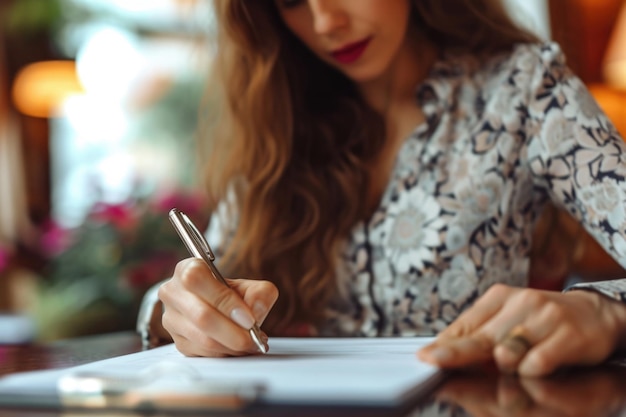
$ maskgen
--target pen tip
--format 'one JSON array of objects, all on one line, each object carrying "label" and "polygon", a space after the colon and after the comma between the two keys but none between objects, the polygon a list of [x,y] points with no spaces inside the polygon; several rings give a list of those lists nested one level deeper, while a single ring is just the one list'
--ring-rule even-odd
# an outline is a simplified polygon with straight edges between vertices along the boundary
[{"label": "pen tip", "polygon": [[255,325],[249,331],[252,339],[256,345],[260,353],[265,354],[266,354],[268,350],[265,344],[260,336],[260,329]]}]

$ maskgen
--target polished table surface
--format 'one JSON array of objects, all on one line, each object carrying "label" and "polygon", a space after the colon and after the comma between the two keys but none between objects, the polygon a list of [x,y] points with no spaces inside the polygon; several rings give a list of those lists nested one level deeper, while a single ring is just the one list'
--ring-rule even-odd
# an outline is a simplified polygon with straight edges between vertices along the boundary
[{"label": "polished table surface", "polygon": [[[447,378],[426,397],[419,398],[401,409],[346,407],[255,407],[245,411],[224,414],[230,416],[365,416],[474,416],[574,416],[605,417],[626,416],[626,366],[605,365],[586,369],[564,371],[550,378],[538,379],[526,379],[502,376],[490,369],[483,369],[453,374]],[[0,346],[0,376],[23,371],[68,367],[137,351],[142,348],[138,336],[131,332],[100,335],[38,345]],[[0,417],[45,417],[62,416],[67,417],[90,416],[137,415],[132,413],[115,414],[111,412],[100,413],[73,411],[14,409],[0,409]]]}]

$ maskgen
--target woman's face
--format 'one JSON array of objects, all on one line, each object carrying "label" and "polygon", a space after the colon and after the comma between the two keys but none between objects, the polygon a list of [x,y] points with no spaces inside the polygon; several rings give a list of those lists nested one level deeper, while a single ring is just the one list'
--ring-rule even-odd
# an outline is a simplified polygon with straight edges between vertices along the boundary
[{"label": "woman's face", "polygon": [[377,80],[388,72],[405,39],[410,13],[410,0],[274,0],[287,27],[314,53],[321,59],[342,72],[357,83],[365,83]]}]

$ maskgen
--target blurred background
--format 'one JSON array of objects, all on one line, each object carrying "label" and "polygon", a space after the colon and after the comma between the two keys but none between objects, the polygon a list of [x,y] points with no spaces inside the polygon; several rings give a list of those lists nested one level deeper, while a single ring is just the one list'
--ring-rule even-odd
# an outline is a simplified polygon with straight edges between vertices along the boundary
[{"label": "blurred background", "polygon": [[[179,206],[203,227],[208,220],[197,156],[196,129],[201,117],[212,109],[203,99],[204,77],[213,54],[208,43],[214,30],[209,0],[0,0],[0,313],[22,314],[33,319],[32,339],[48,340],[134,328],[138,302],[148,287],[170,275],[177,260],[188,256],[166,218],[169,208]],[[626,135],[626,4],[624,0],[506,0],[514,18],[541,36],[559,42],[568,56],[570,66],[580,75],[621,132]],[[554,235],[554,247],[566,247],[573,258],[579,278],[596,280],[622,271],[585,234],[559,215],[563,233]],[[554,265],[543,266],[558,278],[570,273]]]},{"label": "blurred background", "polygon": [[207,1],[176,0],[0,0],[0,244],[0,311],[25,313],[36,318],[35,337],[47,340],[78,335],[133,328],[139,299],[149,286],[171,275],[175,261],[188,256],[166,217],[168,210],[176,205],[202,225],[208,219],[196,164],[195,130],[202,101],[203,81],[210,54],[207,43],[211,30],[211,16]]}]

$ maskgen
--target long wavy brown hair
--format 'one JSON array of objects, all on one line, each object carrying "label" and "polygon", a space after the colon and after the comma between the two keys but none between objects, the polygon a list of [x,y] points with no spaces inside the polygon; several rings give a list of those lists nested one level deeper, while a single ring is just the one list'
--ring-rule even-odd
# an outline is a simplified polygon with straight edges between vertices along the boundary
[{"label": "long wavy brown hair", "polygon": [[[272,333],[279,333],[295,323],[314,323],[323,318],[324,307],[336,289],[335,270],[341,245],[351,229],[368,216],[365,201],[369,185],[368,164],[383,147],[385,139],[384,119],[365,102],[354,84],[339,72],[317,59],[284,25],[273,0],[214,0],[217,25],[215,62],[208,85],[213,112],[209,117],[202,141],[209,145],[206,166],[209,195],[213,201],[232,201],[231,211],[237,216],[236,230],[230,238],[221,264],[229,276],[253,277],[272,280],[279,287],[280,299],[263,326]],[[493,53],[510,48],[514,43],[536,41],[536,37],[512,23],[499,0],[415,0],[412,23],[440,48],[464,48],[476,53]]]}]

